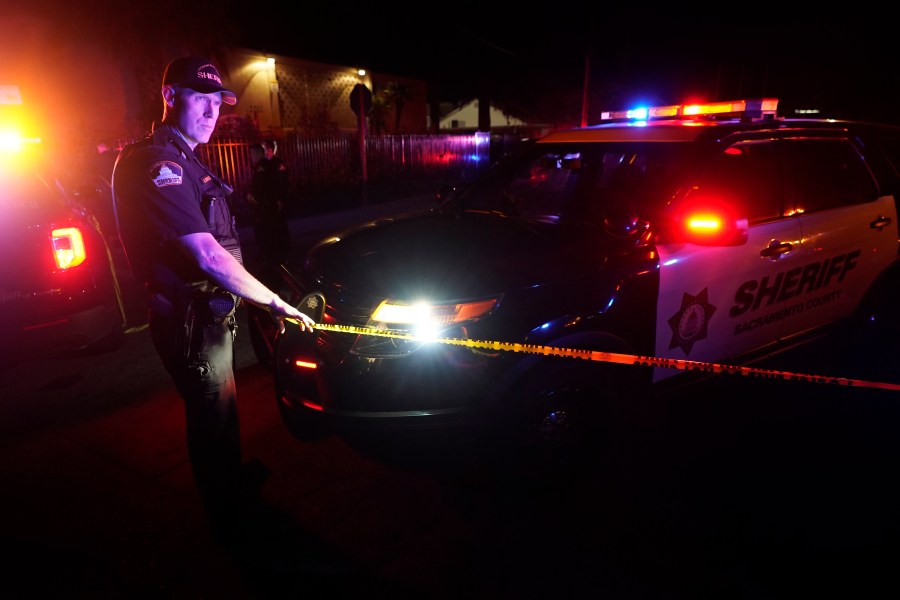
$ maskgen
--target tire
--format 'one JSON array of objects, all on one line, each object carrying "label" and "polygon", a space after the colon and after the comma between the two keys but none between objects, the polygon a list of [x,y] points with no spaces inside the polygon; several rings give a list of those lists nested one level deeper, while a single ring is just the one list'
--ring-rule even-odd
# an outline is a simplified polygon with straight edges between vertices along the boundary
[{"label": "tire", "polygon": [[[278,337],[278,343],[274,346],[271,360],[275,398],[281,419],[292,436],[301,441],[314,441],[324,439],[330,435],[324,414],[303,407],[297,395],[315,399],[316,384],[297,377],[293,371],[289,357],[301,348],[306,348],[308,344],[315,343],[315,338],[306,333],[301,333],[297,327]],[[292,390],[293,394],[286,390]]]},{"label": "tire", "polygon": [[505,399],[498,426],[500,434],[496,439],[499,443],[492,452],[500,472],[515,482],[532,486],[555,485],[575,481],[602,466],[609,441],[613,408],[618,402],[618,395],[609,381],[608,368],[602,365],[564,365],[551,361],[532,370],[515,385]]},{"label": "tire", "polygon": [[323,423],[313,415],[306,414],[302,411],[285,404],[281,399],[281,392],[276,386],[276,399],[280,416],[283,423],[291,435],[296,439],[303,442],[321,441],[332,436],[332,431]]},{"label": "tire", "polygon": [[[900,313],[896,310],[900,302],[900,284],[897,280],[898,271],[892,270],[881,277],[868,293],[853,316],[839,327],[832,336],[835,341],[833,345],[840,352],[837,364],[841,372],[849,373],[850,377],[865,379],[884,379],[886,374],[892,374],[896,372],[893,366],[893,359],[900,347]],[[895,381],[896,377],[888,376],[889,381]]]}]

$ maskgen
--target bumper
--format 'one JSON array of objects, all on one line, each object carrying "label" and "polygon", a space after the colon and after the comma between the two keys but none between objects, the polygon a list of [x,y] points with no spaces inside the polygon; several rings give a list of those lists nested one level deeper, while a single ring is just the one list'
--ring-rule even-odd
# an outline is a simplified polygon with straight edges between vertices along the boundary
[{"label": "bumper", "polygon": [[276,391],[281,408],[299,416],[336,426],[354,428],[413,428],[481,423],[491,415],[490,390],[506,365],[500,356],[478,354],[469,349],[439,344],[426,345],[405,356],[390,358],[368,358],[344,352],[339,357],[322,351],[323,342],[318,334],[292,332],[278,342],[275,377]]},{"label": "bumper", "polygon": [[24,357],[42,354],[50,356],[74,352],[88,348],[114,335],[122,326],[121,314],[116,306],[99,305],[78,312],[43,318],[39,320],[23,318],[14,323],[3,323],[3,341],[0,347],[0,357]]}]

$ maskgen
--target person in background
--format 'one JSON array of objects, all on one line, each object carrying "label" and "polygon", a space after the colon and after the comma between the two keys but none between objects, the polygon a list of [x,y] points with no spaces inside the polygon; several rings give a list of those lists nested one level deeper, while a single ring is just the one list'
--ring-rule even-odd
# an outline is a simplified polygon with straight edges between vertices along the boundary
[{"label": "person in background", "polygon": [[242,460],[234,368],[235,311],[241,299],[268,310],[283,333],[285,317],[311,332],[315,322],[285,301],[245,269],[237,230],[226,199],[232,188],[198,159],[194,149],[210,140],[223,104],[235,105],[237,95],[223,86],[218,69],[207,59],[185,56],[168,63],[162,81],[163,122],[154,126],[149,136],[123,148],[113,174],[113,198],[120,238],[134,276],[145,284],[148,300],[149,332],[154,347],[184,402],[188,452],[196,484],[203,500],[213,533],[219,541],[232,542],[253,499],[242,481]]},{"label": "person in background", "polygon": [[262,156],[253,164],[251,189],[248,200],[254,211],[254,234],[261,256],[261,276],[268,285],[273,286],[279,279],[278,267],[287,262],[291,244],[290,232],[288,225],[287,205],[289,192],[288,168],[283,160],[277,155],[277,141],[269,139],[261,143]]},{"label": "person in background", "polygon": [[107,140],[103,139],[96,143],[96,151],[92,158],[88,172],[90,179],[86,184],[83,193],[87,194],[88,206],[97,219],[101,230],[107,240],[113,240],[117,237],[112,197],[111,179],[118,152]]}]

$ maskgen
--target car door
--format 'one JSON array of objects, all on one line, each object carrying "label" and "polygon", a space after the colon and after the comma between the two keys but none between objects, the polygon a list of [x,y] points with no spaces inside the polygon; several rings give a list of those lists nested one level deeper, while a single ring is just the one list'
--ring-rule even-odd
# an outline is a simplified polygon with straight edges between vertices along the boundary
[{"label": "car door", "polygon": [[[746,217],[747,228],[745,240],[710,244],[676,242],[657,245],[660,262],[660,288],[657,306],[655,352],[660,357],[708,362],[720,362],[768,345],[799,330],[796,315],[803,308],[779,295],[783,274],[802,267],[801,230],[797,216],[785,210],[783,177],[776,139],[765,137],[739,140],[723,148],[696,180],[684,197],[673,206],[673,211],[690,211],[695,206],[715,206],[733,217]],[[655,368],[653,379],[657,381],[679,373],[677,369]]]},{"label": "car door", "polygon": [[898,236],[896,206],[893,196],[880,194],[876,181],[857,148],[847,137],[833,138],[809,135],[788,138],[780,145],[782,160],[786,168],[786,205],[798,216],[801,227],[803,270],[794,279],[796,285],[782,293],[792,295],[792,300],[803,303],[803,309],[797,316],[798,328],[811,328],[852,314],[876,277],[896,258]]}]

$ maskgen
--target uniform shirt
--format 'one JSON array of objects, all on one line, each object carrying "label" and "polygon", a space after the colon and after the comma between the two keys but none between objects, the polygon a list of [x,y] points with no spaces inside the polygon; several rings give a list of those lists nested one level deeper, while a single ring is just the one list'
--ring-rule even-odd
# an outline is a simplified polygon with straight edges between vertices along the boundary
[{"label": "uniform shirt", "polygon": [[179,251],[172,242],[183,235],[204,232],[210,233],[242,263],[237,230],[226,201],[226,190],[220,180],[200,162],[192,150],[176,131],[165,124],[155,128],[150,136],[123,149],[114,171],[113,186],[117,222],[121,240],[134,276],[144,283],[150,292],[159,292],[174,300],[181,286],[205,281],[206,275]]}]

